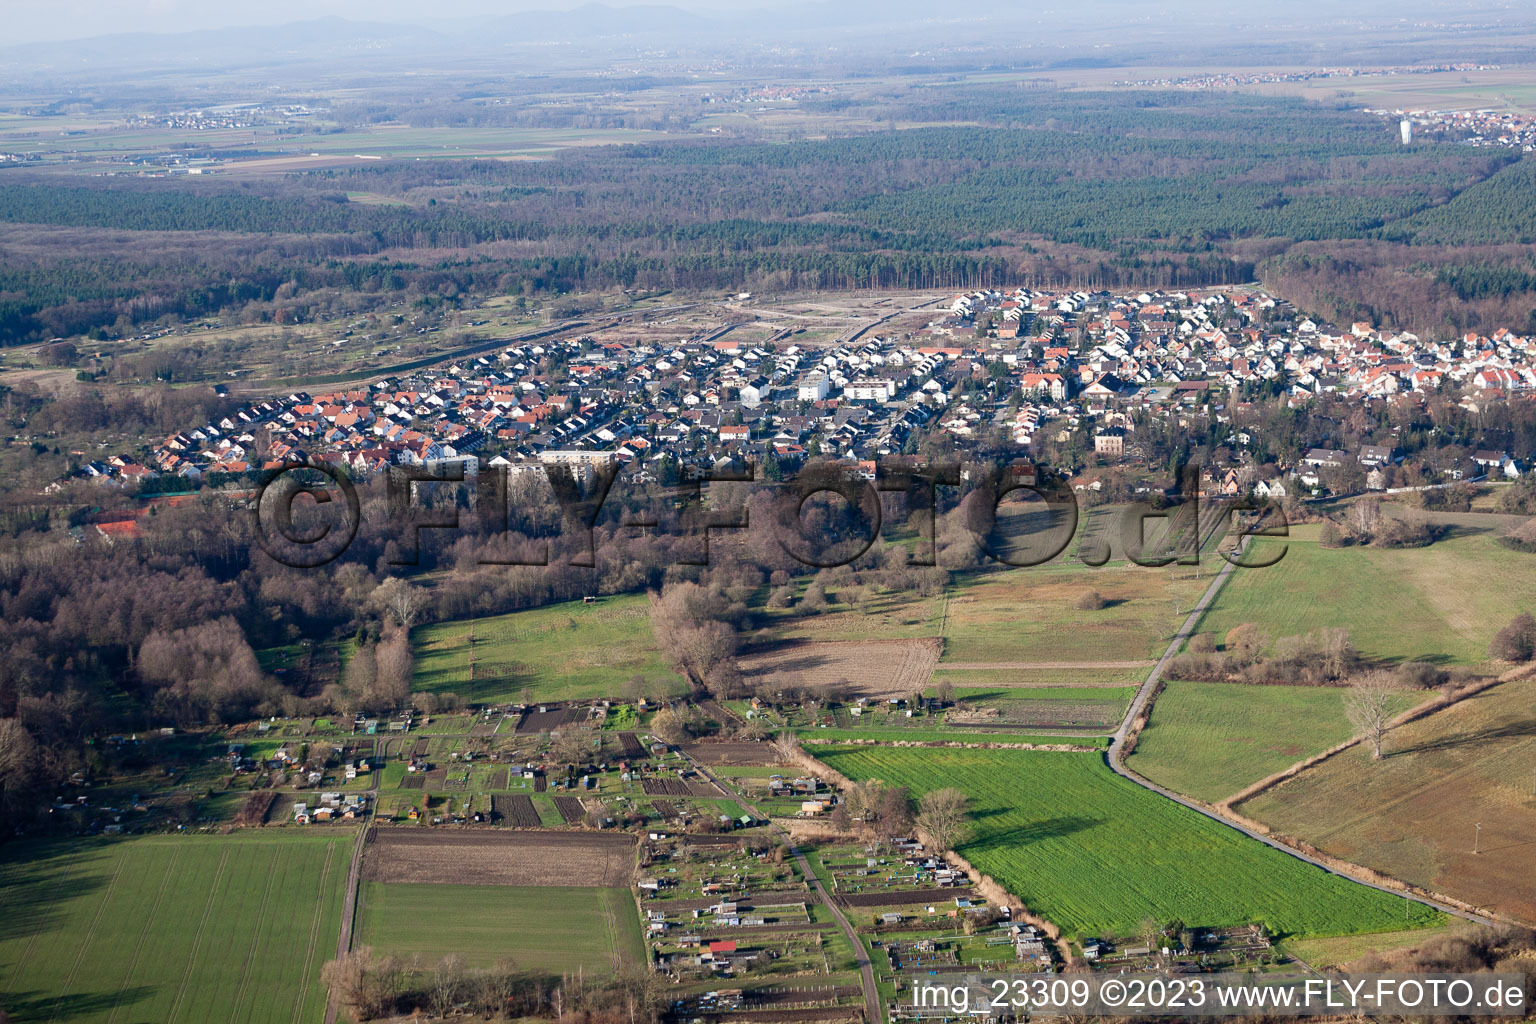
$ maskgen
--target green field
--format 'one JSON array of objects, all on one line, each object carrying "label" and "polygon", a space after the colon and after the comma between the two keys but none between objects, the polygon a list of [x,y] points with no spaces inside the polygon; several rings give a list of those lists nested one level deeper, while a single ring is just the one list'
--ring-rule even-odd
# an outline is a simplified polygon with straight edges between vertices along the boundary
[{"label": "green field", "polygon": [[589,975],[611,975],[619,965],[645,962],[639,921],[633,898],[627,890],[586,887],[537,887],[369,882],[360,887],[358,925],[360,941],[380,952],[407,956],[418,953],[428,965],[450,953],[458,955],[468,967],[487,967],[504,957],[511,957],[520,969],[558,974],[581,969]]},{"label": "green field", "polygon": [[[970,795],[974,833],[959,846],[959,853],[1069,935],[1134,935],[1144,918],[1181,918],[1193,927],[1218,927],[1258,921],[1280,935],[1332,935],[1403,928],[1405,901],[1314,868],[1112,774],[1100,755],[991,750],[884,748],[840,748],[816,753],[825,763],[855,779],[879,778],[919,793],[953,785]],[[1439,923],[1439,913],[1415,904],[1407,911],[1416,925]]]},{"label": "green field", "polygon": [[[1175,681],[1168,683],[1155,702],[1149,722],[1126,764],[1149,780],[1210,803],[1232,795],[1255,782],[1349,738],[1354,732],[1345,717],[1342,688],[1273,686]],[[1430,697],[1429,693],[1406,694],[1400,699],[1401,710]]]},{"label": "green field", "polygon": [[1219,641],[1235,626],[1253,621],[1273,638],[1302,634],[1327,627],[1345,627],[1360,652],[1371,658],[1465,664],[1484,663],[1489,640],[1520,610],[1536,607],[1536,559],[1499,546],[1492,531],[1466,531],[1423,549],[1325,548],[1307,539],[1260,540],[1250,558],[1266,558],[1287,542],[1289,550],[1276,566],[1235,572],[1198,626]]},{"label": "green field", "polygon": [[885,743],[906,742],[931,743],[935,742],[1053,744],[1067,744],[1092,747],[1107,747],[1107,737],[1085,733],[1067,732],[1043,734],[1026,731],[989,731],[979,728],[975,729],[922,726],[901,727],[856,726],[849,728],[822,728],[802,730],[796,733],[803,744],[820,744],[862,739]]},{"label": "green field", "polygon": [[[411,635],[417,661],[415,690],[453,693],[470,702],[561,700],[618,696],[632,675],[644,675],[651,697],[684,692],[682,679],[668,668],[655,645],[649,623],[647,598],[642,594],[603,598],[592,604],[570,602],[483,619],[458,620],[416,628]],[[474,681],[470,681],[470,632],[474,637]]]},{"label": "green field", "polygon": [[0,897],[6,909],[0,944],[5,1009],[18,1021],[125,1022],[291,1022],[320,1020],[326,1003],[319,968],[335,954],[352,834],[315,832],[245,833],[228,836],[159,836],[111,841],[79,840],[53,845],[13,844],[0,864]]}]

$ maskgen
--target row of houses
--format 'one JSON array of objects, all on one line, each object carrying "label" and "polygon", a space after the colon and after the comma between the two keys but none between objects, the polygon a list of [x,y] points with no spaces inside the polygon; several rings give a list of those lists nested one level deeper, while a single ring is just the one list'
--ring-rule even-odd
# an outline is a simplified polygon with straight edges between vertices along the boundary
[{"label": "row of houses", "polygon": [[617,463],[634,479],[659,478],[659,464],[710,466],[744,459],[797,461],[812,455],[867,461],[909,449],[914,437],[939,430],[960,439],[1000,435],[1022,448],[1090,428],[1095,453],[1113,460],[1137,455],[1137,427],[1151,417],[1223,417],[1248,388],[1265,387],[1299,404],[1326,393],[1366,402],[1452,391],[1486,402],[1536,395],[1536,341],[1507,330],[1435,341],[1358,322],[1343,328],[1299,315],[1285,303],[1259,291],[1049,292],[1019,288],[956,294],[942,314],[916,333],[818,345],[741,344],[720,333],[677,341],[540,338],[455,364],[324,394],[294,392],[270,398],[166,438],[144,456],[125,454],[85,462],[78,475],[122,484],[171,473],[192,482],[212,475],[237,475],[303,458],[329,462],[363,477],[393,465],[462,461],[470,474],[486,463],[529,471],[554,464],[592,472]]}]

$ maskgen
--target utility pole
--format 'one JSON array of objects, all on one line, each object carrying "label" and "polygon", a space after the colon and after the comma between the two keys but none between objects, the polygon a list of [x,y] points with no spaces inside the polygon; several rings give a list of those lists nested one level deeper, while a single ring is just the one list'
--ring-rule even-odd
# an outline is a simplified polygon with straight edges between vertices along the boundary
[{"label": "utility pole", "polygon": [[1480,834],[1481,824],[1476,822],[1475,827],[1474,847],[1473,854],[1476,855],[1480,853]]}]

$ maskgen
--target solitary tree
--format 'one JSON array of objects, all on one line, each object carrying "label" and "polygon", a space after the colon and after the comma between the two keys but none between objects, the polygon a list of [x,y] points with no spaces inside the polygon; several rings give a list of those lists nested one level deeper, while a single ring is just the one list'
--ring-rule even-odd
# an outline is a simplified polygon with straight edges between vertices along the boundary
[{"label": "solitary tree", "polygon": [[585,762],[592,747],[593,734],[591,730],[575,726],[567,726],[554,736],[551,751],[560,764],[577,765]]},{"label": "solitary tree", "polygon": [[1378,669],[1358,677],[1347,690],[1344,699],[1346,714],[1352,726],[1372,745],[1373,759],[1382,758],[1382,742],[1398,696],[1401,692],[1401,686],[1395,675]]},{"label": "solitary tree", "polygon": [[1536,620],[1528,613],[1521,613],[1496,634],[1489,647],[1489,655],[1494,659],[1516,663],[1530,661],[1536,654]]},{"label": "solitary tree", "polygon": [[920,799],[916,825],[925,832],[939,853],[949,850],[963,837],[968,821],[965,794],[958,789],[946,788],[927,793]]}]

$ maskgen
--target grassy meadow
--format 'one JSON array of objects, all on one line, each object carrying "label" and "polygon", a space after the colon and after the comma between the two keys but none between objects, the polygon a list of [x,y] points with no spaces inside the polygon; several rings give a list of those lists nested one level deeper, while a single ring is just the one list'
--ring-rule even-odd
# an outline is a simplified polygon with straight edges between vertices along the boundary
[{"label": "grassy meadow", "polygon": [[1355,748],[1313,767],[1240,805],[1243,813],[1314,844],[1329,853],[1519,919],[1536,918],[1536,873],[1531,867],[1536,818],[1536,678],[1500,684],[1387,734],[1382,761],[1372,761],[1367,750]]},{"label": "grassy meadow", "polygon": [[[683,682],[664,662],[653,640],[645,595],[606,596],[591,604],[569,602],[472,621],[459,620],[417,627],[411,637],[417,662],[414,689],[431,692],[453,692],[469,702],[561,700],[619,696],[632,675],[644,675],[651,696],[683,692]],[[473,632],[474,680],[470,679],[470,636]]]},{"label": "grassy meadow", "polygon": [[[1355,733],[1345,715],[1342,688],[1255,685],[1174,681],[1166,684],[1127,764],[1148,779],[1169,789],[1213,803],[1297,762],[1345,740]],[[1402,710],[1430,697],[1429,693],[1404,694],[1399,703]]]},{"label": "grassy meadow", "polygon": [[1273,639],[1331,627],[1348,628],[1353,643],[1369,658],[1394,661],[1421,660],[1442,664],[1476,665],[1486,661],[1488,641],[1522,608],[1536,606],[1536,559],[1499,546],[1492,531],[1457,529],[1461,531],[1425,549],[1323,548],[1300,529],[1290,540],[1259,539],[1249,558],[1269,557],[1283,543],[1288,551],[1276,566],[1236,571],[1198,625],[1219,642],[1229,630],[1244,623],[1255,622]]},{"label": "grassy meadow", "polygon": [[541,887],[366,882],[359,891],[358,940],[381,952],[409,956],[417,954],[429,965],[449,954],[457,954],[467,967],[487,967],[508,956],[523,970],[556,974],[581,970],[588,975],[611,975],[619,965],[644,963],[639,919],[633,898],[628,890],[585,887]]},{"label": "grassy meadow", "polygon": [[[952,590],[944,628],[945,646],[940,670],[945,672],[947,663],[974,663],[978,669],[1003,663],[1148,661],[1160,655],[1210,579],[1209,572],[1196,579],[1189,568],[1091,567],[1067,564],[980,575],[960,581]],[[1085,594],[1096,591],[1107,601],[1106,607],[1095,611],[1079,611],[1074,603]]]}]

